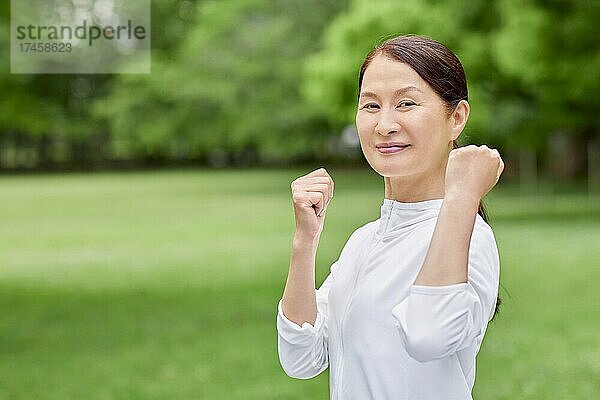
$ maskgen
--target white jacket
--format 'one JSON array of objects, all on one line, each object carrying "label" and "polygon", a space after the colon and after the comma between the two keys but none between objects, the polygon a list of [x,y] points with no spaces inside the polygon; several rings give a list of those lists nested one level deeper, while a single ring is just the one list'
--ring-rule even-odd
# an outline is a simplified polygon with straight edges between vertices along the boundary
[{"label": "white jacket", "polygon": [[314,326],[306,322],[299,326],[285,317],[279,300],[277,315],[279,361],[288,376],[308,380],[330,367],[330,391],[332,400],[463,400],[470,399],[475,377],[476,356],[495,308],[499,283],[500,262],[495,237],[489,225],[477,214],[469,249],[468,282],[442,286],[413,285],[425,259],[443,199],[406,203],[384,198],[380,218],[364,225],[353,232],[320,288],[316,292],[318,313]]}]

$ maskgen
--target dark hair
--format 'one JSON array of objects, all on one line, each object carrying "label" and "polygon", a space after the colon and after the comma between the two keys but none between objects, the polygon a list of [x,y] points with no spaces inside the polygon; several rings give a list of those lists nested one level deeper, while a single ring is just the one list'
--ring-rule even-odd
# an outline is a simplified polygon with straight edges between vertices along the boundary
[{"label": "dark hair", "polygon": [[[468,101],[468,92],[465,71],[458,57],[444,45],[428,37],[416,35],[401,35],[387,40],[377,46],[369,52],[360,68],[358,83],[358,93],[359,97],[365,71],[375,57],[383,55],[393,60],[407,64],[424,79],[441,98],[446,106],[448,113],[453,112],[458,104],[462,100]],[[489,224],[487,212],[482,200],[479,202],[478,213],[485,222]],[[492,320],[494,319],[503,300],[498,296]],[[455,149],[461,146],[454,140],[451,147]]]}]

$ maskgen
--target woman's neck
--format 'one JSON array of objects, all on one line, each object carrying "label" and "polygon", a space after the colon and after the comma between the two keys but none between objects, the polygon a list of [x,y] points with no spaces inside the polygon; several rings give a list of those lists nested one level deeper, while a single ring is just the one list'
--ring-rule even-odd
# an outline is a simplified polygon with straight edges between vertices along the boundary
[{"label": "woman's neck", "polygon": [[403,202],[416,202],[434,199],[444,198],[445,192],[445,168],[438,173],[425,176],[420,175],[404,176],[384,177],[385,189],[385,198]]}]

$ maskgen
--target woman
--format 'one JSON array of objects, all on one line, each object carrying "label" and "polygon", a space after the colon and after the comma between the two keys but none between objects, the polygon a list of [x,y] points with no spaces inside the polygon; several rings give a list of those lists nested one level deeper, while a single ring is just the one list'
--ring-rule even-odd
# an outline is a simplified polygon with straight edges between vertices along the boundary
[{"label": "woman", "polygon": [[380,218],[364,225],[353,232],[320,288],[315,291],[315,256],[327,209],[333,195],[334,182],[323,168],[292,181],[293,200],[296,224],[289,273],[283,296],[278,305],[277,323],[279,359],[284,370],[291,377],[309,379],[329,367],[331,399],[419,399],[470,399],[475,377],[475,360],[488,324],[498,310],[499,257],[494,234],[486,222],[481,200],[496,184],[505,166],[498,152],[483,145],[458,148],[456,141],[466,125],[470,111],[464,70],[456,56],[443,45],[429,38],[407,34],[389,40],[370,51],[360,70],[356,124],[363,153],[371,167],[384,178],[385,191]]}]

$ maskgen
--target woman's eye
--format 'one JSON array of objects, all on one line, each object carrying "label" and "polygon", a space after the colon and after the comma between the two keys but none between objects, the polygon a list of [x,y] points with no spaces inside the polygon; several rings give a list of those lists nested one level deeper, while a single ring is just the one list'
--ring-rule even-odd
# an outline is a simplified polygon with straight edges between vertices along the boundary
[{"label": "woman's eye", "polygon": [[379,108],[379,106],[377,104],[373,103],[369,103],[365,105],[362,108],[369,110],[374,110]]},{"label": "woman's eye", "polygon": [[411,106],[416,105],[413,101],[410,101],[406,100],[399,103],[399,107],[407,107]]}]

